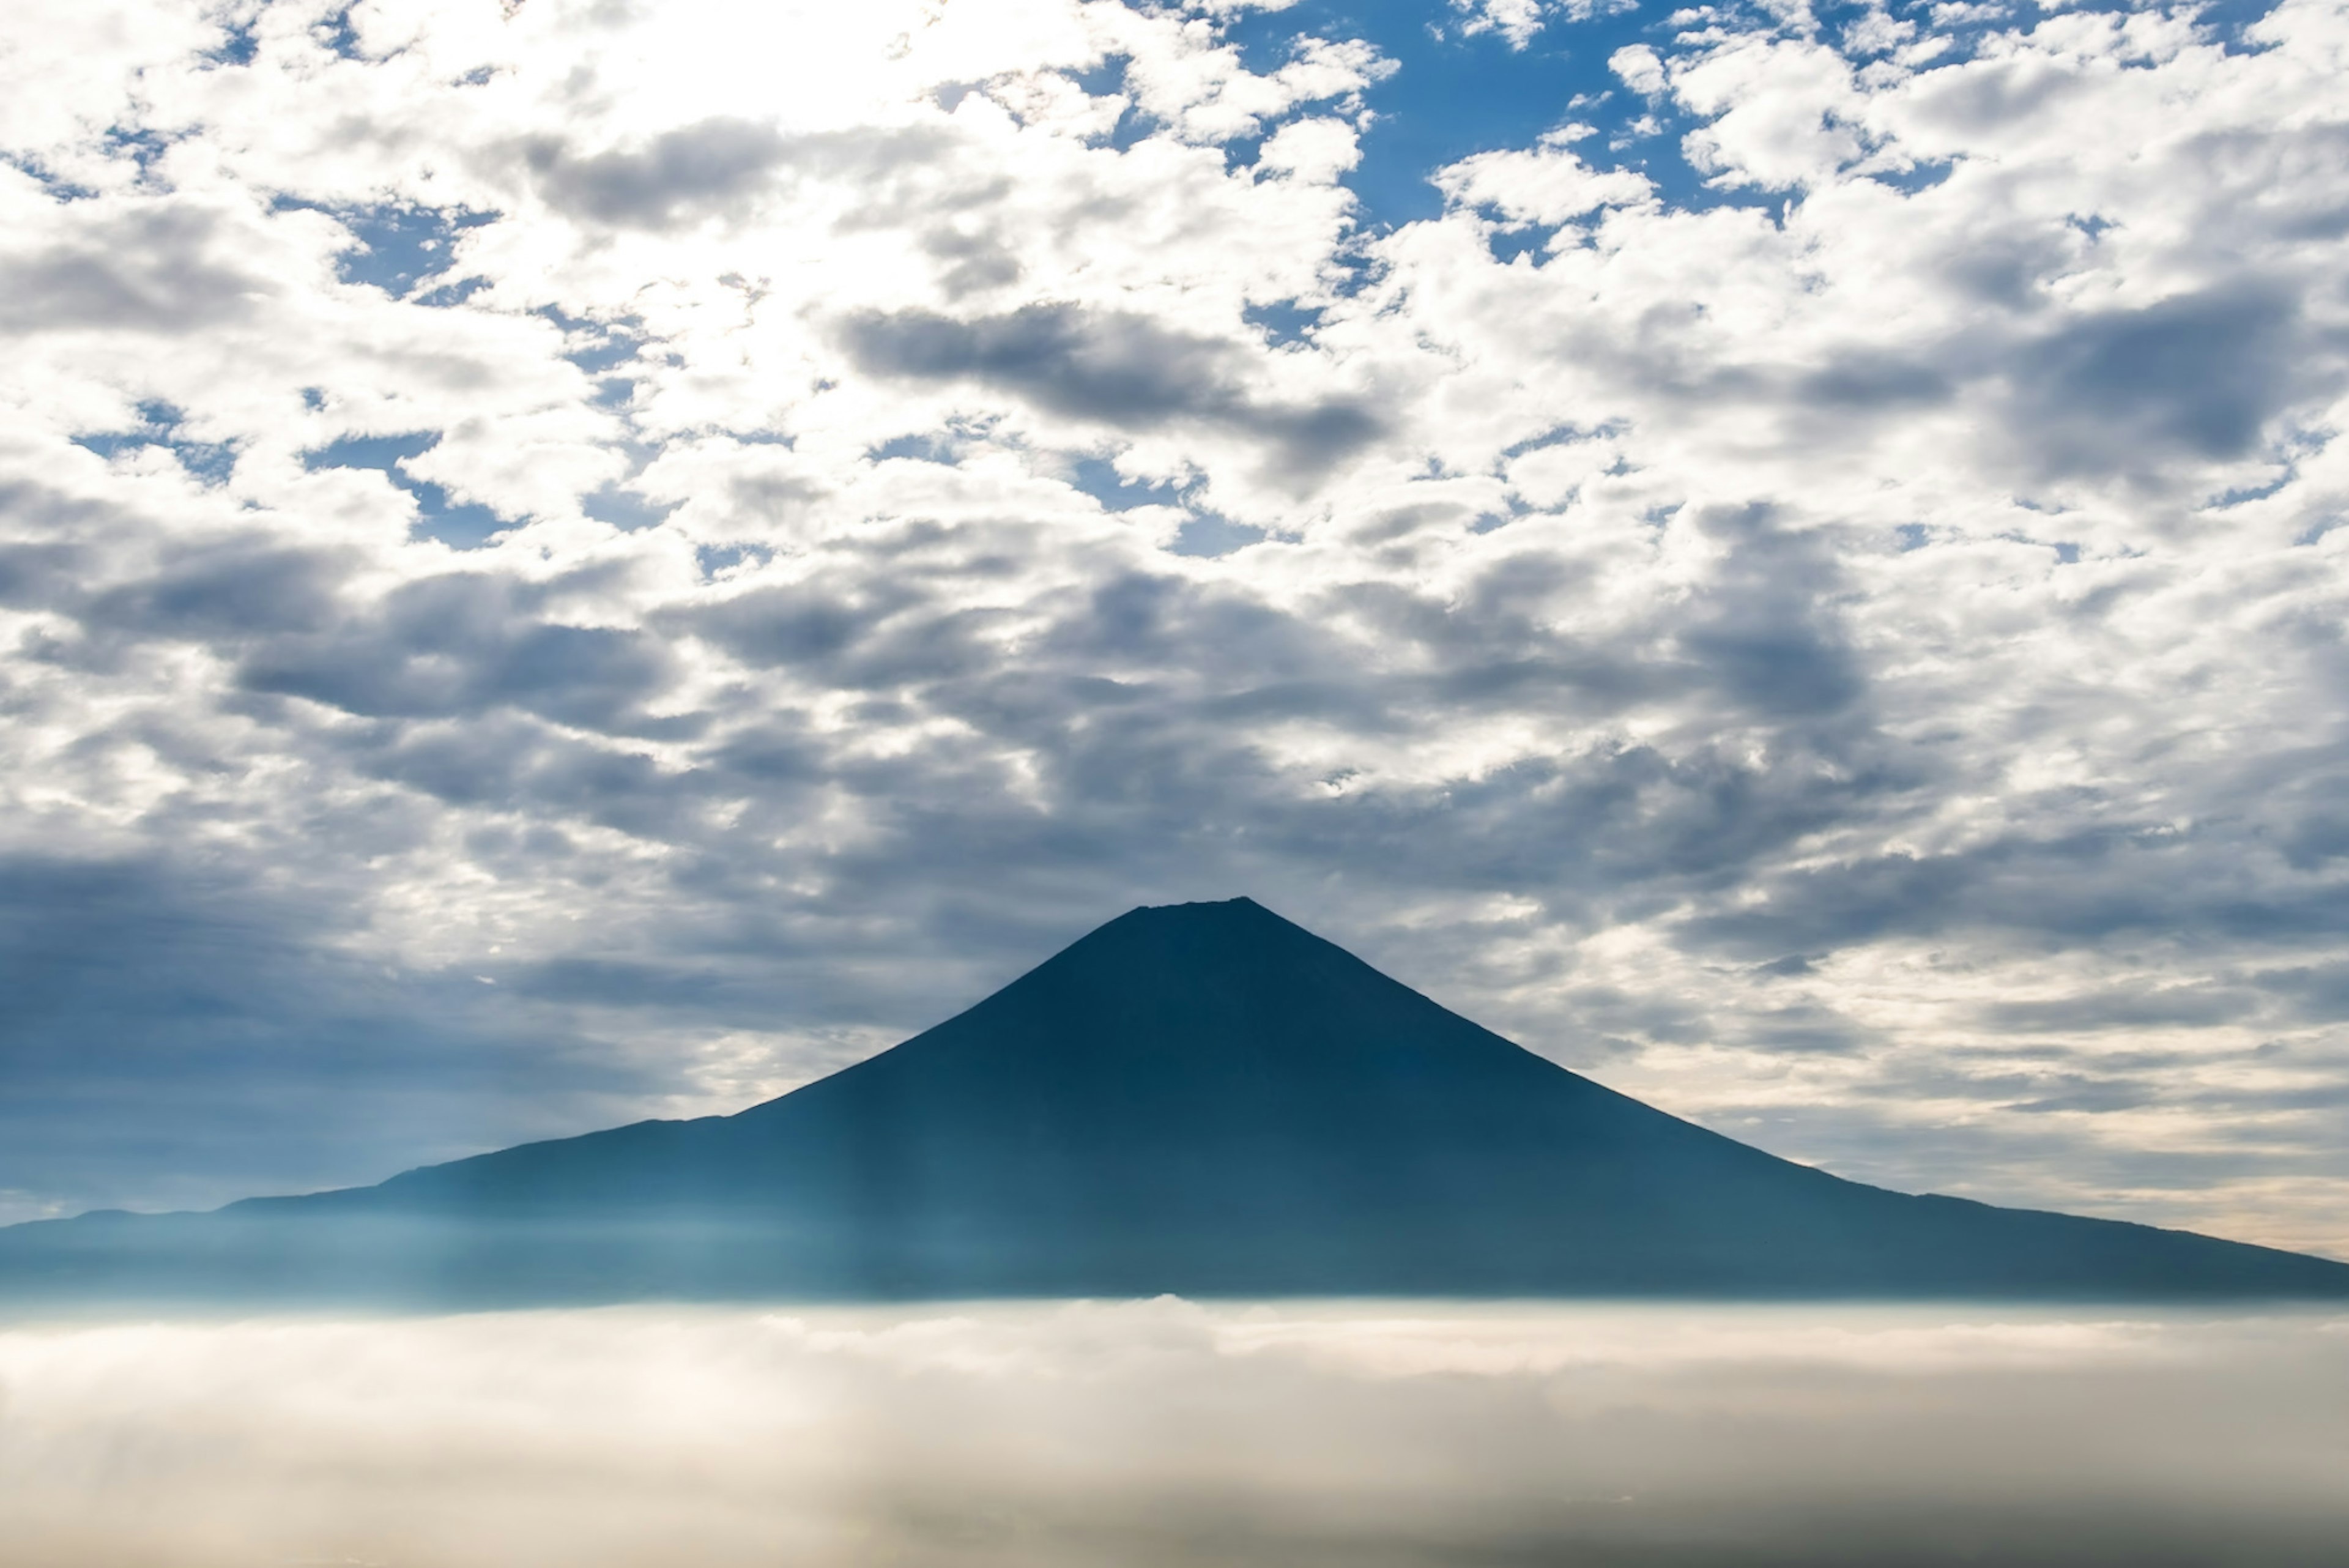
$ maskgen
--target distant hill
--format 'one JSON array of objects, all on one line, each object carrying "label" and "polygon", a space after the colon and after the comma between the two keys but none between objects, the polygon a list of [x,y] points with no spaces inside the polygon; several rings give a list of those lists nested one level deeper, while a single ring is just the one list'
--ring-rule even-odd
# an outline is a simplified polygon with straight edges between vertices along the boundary
[{"label": "distant hill", "polygon": [[98,1215],[0,1230],[0,1300],[159,1300],[466,1305],[768,1297],[824,1299],[1070,1295],[2136,1299],[2349,1298],[2349,1265],[2187,1233],[1875,1189],[1773,1157],[1605,1089],[1463,1019],[1246,898],[1134,910],[1101,928],[970,1010],[882,1054],[733,1116],[647,1122],[413,1170],[372,1188],[241,1202],[206,1216]]}]

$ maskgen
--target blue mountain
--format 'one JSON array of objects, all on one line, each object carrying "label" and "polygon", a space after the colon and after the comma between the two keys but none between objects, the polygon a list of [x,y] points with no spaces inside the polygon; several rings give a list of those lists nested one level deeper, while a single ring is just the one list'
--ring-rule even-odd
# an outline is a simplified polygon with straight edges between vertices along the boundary
[{"label": "blue mountain", "polygon": [[1773,1157],[1610,1091],[1480,1028],[1248,899],[1132,910],[958,1016],[867,1061],[736,1116],[643,1123],[412,1170],[375,1187],[242,1202],[206,1215],[98,1215],[0,1231],[0,1299],[162,1299],[485,1305],[664,1299],[854,1299],[1147,1294],[2117,1300],[2349,1299],[2349,1264],[2189,1233],[1880,1189]]}]

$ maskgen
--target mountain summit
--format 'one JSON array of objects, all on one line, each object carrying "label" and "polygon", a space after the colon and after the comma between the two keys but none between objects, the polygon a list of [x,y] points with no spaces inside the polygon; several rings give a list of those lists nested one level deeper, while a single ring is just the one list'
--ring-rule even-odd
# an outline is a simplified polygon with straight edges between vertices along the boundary
[{"label": "mountain summit", "polygon": [[970,1010],[869,1061],[731,1116],[635,1125],[413,1170],[373,1188],[247,1201],[202,1216],[93,1217],[0,1231],[0,1294],[252,1295],[480,1303],[762,1296],[859,1298],[1072,1294],[2141,1298],[2349,1297],[2349,1265],[2181,1232],[1881,1190],[1775,1158],[1616,1094],[1476,1026],[1250,900],[1138,909],[1099,929]]}]

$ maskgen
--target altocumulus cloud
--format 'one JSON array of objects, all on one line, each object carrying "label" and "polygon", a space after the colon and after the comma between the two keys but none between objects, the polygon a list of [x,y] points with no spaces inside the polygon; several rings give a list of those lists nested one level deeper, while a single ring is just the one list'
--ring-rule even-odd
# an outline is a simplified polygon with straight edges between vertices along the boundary
[{"label": "altocumulus cloud", "polygon": [[[1045,0],[819,6],[466,0],[26,0],[0,48],[0,1215],[367,1180],[419,1159],[645,1115],[729,1109],[889,1044],[1132,903],[1247,891],[1552,1056],[1764,1147],[1887,1183],[2127,1215],[2339,1251],[2349,1174],[2344,550],[2349,13],[2310,0],[2245,14],[1775,7],[1685,24],[1594,7],[1485,4],[1374,40],[1294,11]],[[1410,174],[1422,205],[1392,207],[1393,163],[1436,73],[1562,49],[1578,77],[1521,128]]]}]

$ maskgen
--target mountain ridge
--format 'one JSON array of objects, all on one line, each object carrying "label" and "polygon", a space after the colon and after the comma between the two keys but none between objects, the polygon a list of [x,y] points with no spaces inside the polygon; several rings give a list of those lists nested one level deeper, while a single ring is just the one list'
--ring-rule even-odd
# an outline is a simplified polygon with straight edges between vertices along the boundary
[{"label": "mountain ridge", "polygon": [[[151,1281],[232,1269],[292,1292],[341,1290],[489,1303],[738,1296],[1286,1295],[2161,1298],[2349,1298],[2349,1265],[2186,1232],[1871,1188],[1767,1154],[1606,1088],[1484,1029],[1249,899],[1141,908],[1108,922],[962,1012],[884,1053],[732,1116],[636,1124],[416,1168],[371,1187],[241,1202],[181,1222],[144,1272]],[[48,1276],[136,1281],[139,1248],[91,1243]],[[0,1232],[0,1297],[38,1261],[18,1231]]]}]

